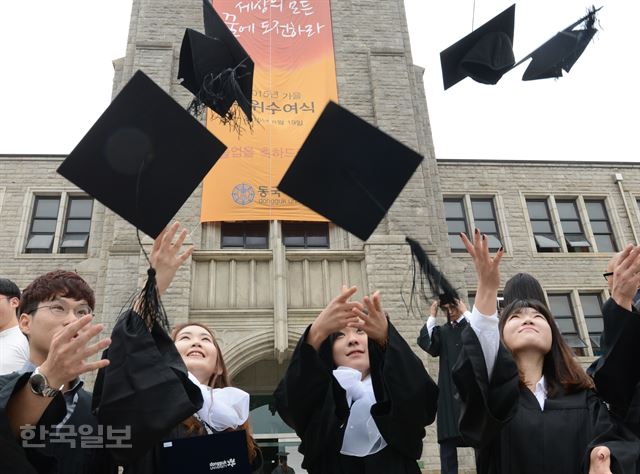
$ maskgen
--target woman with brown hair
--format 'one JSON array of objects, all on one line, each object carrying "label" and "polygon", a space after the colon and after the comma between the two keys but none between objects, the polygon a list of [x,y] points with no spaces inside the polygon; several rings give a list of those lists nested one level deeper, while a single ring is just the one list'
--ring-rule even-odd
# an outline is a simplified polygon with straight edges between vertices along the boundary
[{"label": "woman with brown hair", "polygon": [[639,439],[610,418],[607,408],[592,390],[594,384],[574,358],[546,305],[536,300],[514,299],[502,311],[499,320],[496,308],[497,291],[500,284],[499,264],[503,254],[501,248],[493,258],[489,255],[487,239],[476,230],[472,242],[462,233],[461,238],[473,260],[478,278],[478,287],[469,327],[462,332],[463,349],[452,374],[462,402],[462,409],[459,426],[464,439],[476,449],[477,473],[508,474],[626,473],[635,473],[635,454],[640,448]]},{"label": "woman with brown hair", "polygon": [[211,330],[203,323],[189,322],[176,325],[171,332],[171,337],[188,370],[189,379],[200,388],[203,398],[203,407],[181,423],[189,435],[202,435],[208,433],[245,429],[249,460],[255,472],[262,464],[261,453],[253,438],[248,420],[249,408],[249,394],[232,386],[230,377],[217,341]]}]

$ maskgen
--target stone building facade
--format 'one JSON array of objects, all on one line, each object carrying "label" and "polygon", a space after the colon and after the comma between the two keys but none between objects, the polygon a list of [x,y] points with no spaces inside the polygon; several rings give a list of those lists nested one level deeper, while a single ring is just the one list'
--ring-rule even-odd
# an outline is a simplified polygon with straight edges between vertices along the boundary
[{"label": "stone building facade", "polygon": [[[473,265],[451,237],[458,229],[482,228],[505,246],[503,280],[522,270],[538,276],[559,314],[566,315],[566,333],[575,343],[577,354],[585,364],[597,354],[598,324],[592,306],[608,296],[601,273],[612,253],[628,242],[640,243],[640,165],[611,162],[598,163],[435,160],[421,70],[412,63],[403,0],[332,0],[332,11],[339,103],[424,155],[425,159],[372,237],[364,243],[336,226],[328,225],[328,246],[319,249],[286,246],[286,226],[276,220],[266,223],[264,249],[225,248],[223,223],[199,223],[201,188],[197,189],[175,217],[190,230],[189,242],[196,247],[190,263],[181,268],[163,301],[173,322],[200,321],[214,328],[235,383],[252,394],[256,435],[269,459],[278,449],[290,451],[290,464],[296,465],[296,438],[269,410],[270,396],[287,365],[292,349],[307,325],[339,290],[342,283],[359,286],[358,297],[380,289],[385,310],[436,379],[437,363],[414,344],[423,320],[405,309],[411,278],[409,250],[404,236],[416,238],[464,296],[472,298],[475,287]],[[76,270],[97,290],[97,317],[110,329],[122,305],[142,283],[147,268],[134,228],[54,172],[65,156],[32,156],[0,155],[0,220],[4,231],[0,236],[0,269],[23,288],[35,275],[57,268]],[[185,27],[202,30],[201,0],[134,0],[126,56],[115,61],[114,95],[139,68],[185,106],[191,97],[176,81],[179,50]],[[434,423],[427,431],[422,462],[425,472],[438,472],[439,462]],[[461,467],[473,473],[473,456],[467,448],[461,455]],[[145,246],[151,246],[149,237],[141,237]],[[614,247],[604,249],[608,238]]]}]

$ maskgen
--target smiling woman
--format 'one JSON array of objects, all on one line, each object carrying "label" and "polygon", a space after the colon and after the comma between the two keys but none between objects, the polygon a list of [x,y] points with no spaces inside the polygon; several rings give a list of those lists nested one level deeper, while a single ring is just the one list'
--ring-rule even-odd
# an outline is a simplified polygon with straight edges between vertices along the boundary
[{"label": "smiling woman", "polygon": [[334,298],[307,329],[297,345],[286,373],[274,394],[278,414],[294,429],[302,441],[299,450],[304,456],[302,466],[311,474],[341,473],[345,474],[420,473],[417,461],[421,454],[425,427],[434,421],[437,401],[437,387],[418,358],[393,326],[382,306],[379,291],[361,301],[350,301],[358,288],[343,288],[341,294]]},{"label": "smiling woman", "polygon": [[463,233],[461,238],[473,260],[478,279],[478,290],[468,326],[462,332],[462,350],[452,373],[462,404],[459,426],[464,440],[477,449],[477,470],[479,474],[583,473],[588,468],[590,473],[611,472],[635,472],[635,463],[640,442],[635,435],[612,420],[606,406],[593,391],[593,383],[574,358],[553,317],[545,305],[537,300],[514,299],[504,308],[499,319],[496,307],[497,290],[500,284],[499,264],[503,254],[502,249],[492,258],[489,253],[487,238],[476,230],[471,242]]}]

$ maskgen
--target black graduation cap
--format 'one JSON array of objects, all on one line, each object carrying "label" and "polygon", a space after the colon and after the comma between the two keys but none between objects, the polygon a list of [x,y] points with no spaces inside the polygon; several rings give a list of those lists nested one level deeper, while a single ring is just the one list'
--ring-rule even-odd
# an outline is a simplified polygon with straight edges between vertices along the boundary
[{"label": "black graduation cap", "polygon": [[225,151],[227,147],[214,136],[147,76],[138,70],[56,171],[123,218],[153,238],[157,237]]},{"label": "black graduation cap", "polygon": [[[138,70],[79,143],[59,167],[57,172],[142,231],[155,238],[160,234],[226,149],[224,145],[147,76]],[[168,321],[157,292],[155,270],[149,266],[147,283],[137,298],[137,311],[149,326],[157,319],[168,330]],[[144,255],[148,259],[138,233],[138,239]]]},{"label": "black graduation cap", "polygon": [[325,108],[284,176],[278,185],[278,189],[363,240],[371,235],[423,159],[422,156],[334,102],[330,101]]},{"label": "black graduation cap", "polygon": [[205,35],[192,29],[186,29],[181,46],[178,75],[178,79],[183,79],[181,84],[196,96],[188,109],[197,115],[206,106],[214,111],[224,123],[241,121],[231,106],[236,102],[248,121],[252,122],[252,105],[251,105],[254,63],[237,39],[214,9],[209,0],[203,0],[203,10]]},{"label": "black graduation cap", "polygon": [[495,17],[440,53],[444,86],[445,90],[459,82],[467,76],[478,82],[485,84],[495,84],[499,81],[503,74],[510,70],[515,62],[513,47],[515,8],[514,4]]},{"label": "black graduation cap", "polygon": [[[515,67],[527,60],[532,60],[521,78],[525,81],[541,79],[563,77],[562,71],[569,72],[583,52],[595,34],[597,30],[594,26],[596,18],[595,14],[602,8],[591,7],[588,14],[558,33],[548,41],[514,65]],[[583,28],[573,29],[582,24]]]},{"label": "black graduation cap", "polygon": [[[440,306],[447,304],[451,304],[455,305],[460,298],[456,290],[447,279],[430,260],[423,248],[418,241],[406,236],[406,241],[410,247],[413,263],[413,280],[410,301],[413,301],[413,295],[417,289],[419,295],[424,297],[426,301],[431,300],[425,289],[425,279],[433,296],[438,297]],[[418,267],[416,269],[416,262]]]}]

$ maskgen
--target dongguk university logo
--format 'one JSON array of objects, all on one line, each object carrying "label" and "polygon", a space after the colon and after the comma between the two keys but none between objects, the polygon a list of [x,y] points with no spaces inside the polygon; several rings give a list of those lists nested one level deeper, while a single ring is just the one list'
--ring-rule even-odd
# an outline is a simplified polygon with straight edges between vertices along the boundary
[{"label": "dongguk university logo", "polygon": [[238,204],[243,206],[249,204],[254,201],[255,194],[254,190],[252,186],[244,183],[240,183],[233,188],[232,195],[233,200]]}]

